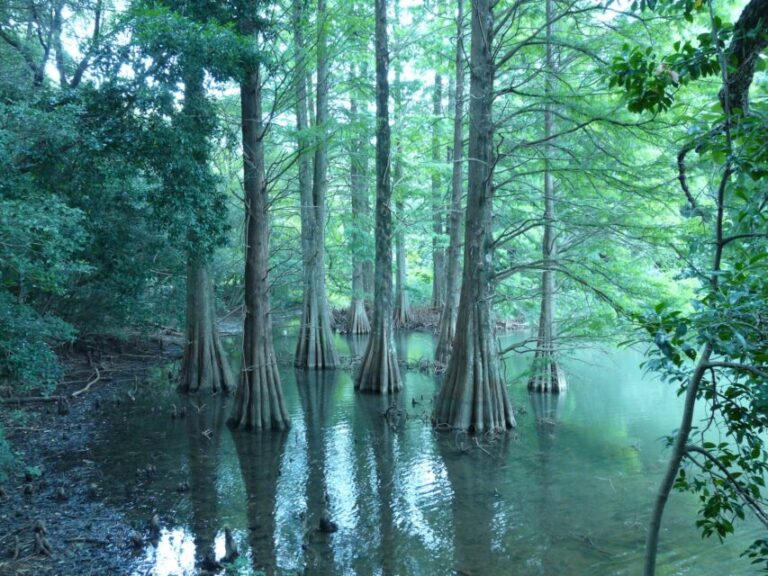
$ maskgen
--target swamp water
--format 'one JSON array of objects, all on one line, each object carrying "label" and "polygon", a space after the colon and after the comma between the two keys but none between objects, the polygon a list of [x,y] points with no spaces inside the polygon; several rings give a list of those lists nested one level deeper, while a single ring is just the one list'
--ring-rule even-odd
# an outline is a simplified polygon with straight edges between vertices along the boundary
[{"label": "swamp water", "polygon": [[[293,427],[284,434],[232,434],[225,424],[232,401],[203,394],[186,399],[176,394],[170,384],[145,387],[135,400],[103,416],[100,439],[88,456],[99,466],[99,483],[109,501],[124,508],[129,518],[142,526],[157,511],[164,526],[159,543],[142,551],[126,574],[164,576],[197,574],[195,563],[213,545],[224,556],[223,526],[230,526],[242,556],[227,574],[498,575],[635,575],[641,572],[645,527],[653,496],[667,460],[661,437],[676,428],[681,404],[672,386],[661,383],[640,371],[641,355],[630,351],[585,350],[566,365],[570,390],[559,396],[530,395],[523,374],[531,358],[514,354],[504,366],[519,425],[515,431],[493,442],[433,431],[428,419],[437,383],[432,376],[413,370],[404,373],[404,391],[392,399],[356,394],[349,371],[305,372],[291,368],[295,330],[280,330],[275,339],[285,397]],[[740,575],[755,571],[739,554],[759,529],[753,524],[742,526],[726,545],[701,539],[694,526],[696,502],[690,495],[674,493],[665,514],[658,574],[663,575]],[[410,332],[397,335],[400,357],[414,362],[432,355],[434,344],[431,334]],[[366,339],[336,337],[340,355],[356,357],[363,353]],[[325,507],[339,530],[330,535],[315,530]],[[170,419],[173,404],[186,407],[185,419]],[[381,414],[401,415],[395,427]],[[236,351],[240,343],[234,338],[228,344]]]}]

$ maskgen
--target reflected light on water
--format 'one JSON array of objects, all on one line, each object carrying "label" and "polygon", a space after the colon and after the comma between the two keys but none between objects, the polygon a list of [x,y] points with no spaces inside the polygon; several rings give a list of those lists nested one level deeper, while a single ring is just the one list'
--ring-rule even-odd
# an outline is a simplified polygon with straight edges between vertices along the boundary
[{"label": "reflected light on water", "polygon": [[157,547],[151,545],[146,548],[144,566],[138,570],[134,572],[134,576],[149,574],[153,576],[191,576],[196,574],[195,565],[195,559],[196,547],[193,535],[183,527],[176,527],[169,530],[164,528],[161,532]]},{"label": "reflected light on water", "polygon": [[[151,460],[160,472],[150,487],[140,476],[133,489],[150,493],[155,499],[126,498],[126,513],[137,525],[156,512],[173,515],[183,525],[163,530],[156,546],[149,546],[136,559],[133,576],[191,576],[199,574],[199,563],[212,544],[217,560],[225,555],[222,526],[231,526],[241,556],[227,567],[229,574],[383,575],[481,574],[485,576],[537,576],[560,575],[633,576],[642,566],[645,521],[666,460],[659,438],[675,427],[681,403],[672,387],[644,377],[637,366],[643,358],[627,350],[607,355],[586,350],[568,368],[572,386],[566,395],[530,395],[524,385],[530,359],[514,357],[506,362],[510,398],[518,410],[518,430],[502,439],[473,441],[435,432],[429,422],[432,398],[441,383],[429,375],[410,370],[402,393],[386,399],[355,393],[351,372],[301,372],[281,366],[285,400],[294,425],[288,433],[255,435],[229,432],[222,424],[231,406],[231,399],[208,400],[206,409],[182,422],[155,418],[156,398],[147,394],[123,411],[114,411],[94,452],[108,483],[115,485]],[[694,524],[698,503],[684,494],[675,494],[665,515],[664,549],[659,569],[670,576],[744,576],[755,573],[740,555],[749,539],[762,535],[760,526],[749,522],[722,547],[702,542]],[[433,342],[430,334],[400,334],[402,358],[417,359],[431,356]],[[394,427],[382,416],[392,404],[408,415]],[[339,528],[330,535],[318,529],[324,512]],[[292,357],[293,338],[277,338],[276,346],[284,346],[283,357]],[[180,399],[171,389],[161,399],[163,412]],[[188,479],[192,489],[179,496],[176,486]],[[201,430],[214,429],[212,440],[200,440]],[[111,496],[122,503],[123,490]],[[111,456],[117,451],[124,457],[118,462]],[[131,434],[139,424],[143,434]]]},{"label": "reflected light on water", "polygon": [[[193,576],[200,573],[196,566],[196,556],[198,552],[193,533],[185,527],[179,526],[171,529],[162,529],[158,542],[156,546],[150,544],[145,550],[145,556],[139,567],[133,572],[132,576]],[[235,571],[239,574],[252,574],[251,564],[252,554],[244,535],[240,530],[233,533],[239,549],[241,566]],[[216,535],[213,543],[214,557],[220,563],[226,554],[225,533],[221,529]],[[204,551],[200,551],[201,557]]]}]

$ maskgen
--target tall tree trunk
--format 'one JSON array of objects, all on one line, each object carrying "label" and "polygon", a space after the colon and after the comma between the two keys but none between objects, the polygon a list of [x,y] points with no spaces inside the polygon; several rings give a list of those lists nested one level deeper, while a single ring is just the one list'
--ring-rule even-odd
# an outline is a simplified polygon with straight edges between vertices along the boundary
[{"label": "tall tree trunk", "polygon": [[[335,349],[326,292],[324,254],[325,201],[327,187],[327,144],[329,69],[326,45],[327,29],[327,16],[325,0],[317,0],[317,62],[316,127],[321,131],[315,150],[313,178],[310,189],[307,174],[302,179],[302,169],[307,170],[307,162],[299,166],[301,191],[302,237],[304,268],[304,286],[302,316],[294,363],[297,367],[318,369],[335,368],[338,364],[338,357]],[[300,138],[300,144],[304,144],[301,134],[307,127],[306,102],[306,85],[301,81],[305,76],[303,54],[304,44],[301,32],[303,5],[302,0],[294,0],[294,8],[298,14],[294,34],[301,56],[299,60],[297,100],[298,104],[297,121]]]},{"label": "tall tree trunk", "polygon": [[[361,162],[363,190],[362,203],[362,215],[368,235],[375,225],[371,216],[371,207],[368,182],[369,175],[368,168],[368,153],[370,148],[368,136],[364,133],[361,137],[361,146],[359,149]],[[362,262],[363,284],[363,289],[365,293],[365,299],[370,303],[374,292],[375,269],[374,260],[370,258],[368,248],[370,244],[366,243],[366,254]],[[368,81],[368,63],[364,61],[361,66],[361,76]]]},{"label": "tall tree trunk", "polygon": [[[397,219],[398,223],[396,229],[396,279],[394,317],[395,326],[400,327],[405,327],[410,323],[411,319],[410,305],[407,290],[407,269],[406,262],[404,224],[405,210],[403,201],[396,201],[396,207]],[[402,176],[402,165],[396,160],[395,179]]]},{"label": "tall tree trunk", "polygon": [[[407,273],[405,249],[405,212],[402,188],[403,175],[402,149],[399,123],[402,123],[402,111],[401,60],[397,59],[395,66],[395,76],[393,90],[395,125],[398,129],[395,148],[393,193],[396,199],[395,249],[396,253],[396,273],[394,319],[395,327],[406,327],[411,321],[410,305],[407,292]],[[395,18],[395,41],[397,44],[397,30],[399,23],[399,0],[395,0],[394,8]],[[399,46],[395,45],[396,52]]]},{"label": "tall tree trunk", "polygon": [[181,366],[181,374],[179,390],[185,393],[197,392],[208,384],[212,392],[228,392],[236,387],[226,354],[221,342],[215,320],[215,309],[213,297],[213,288],[206,265],[192,256],[188,256],[187,272],[186,321],[185,343]]},{"label": "tall tree trunk", "polygon": [[[266,188],[264,178],[265,162],[264,158],[260,68],[258,63],[241,84],[242,132],[244,172],[244,191],[246,215],[245,277],[243,349],[242,370],[230,423],[233,427],[250,430],[283,429],[290,425],[290,419],[284,403],[280,379],[273,345],[268,276],[269,238]],[[247,26],[246,33],[254,34],[254,27]]]},{"label": "tall tree trunk", "polygon": [[446,365],[450,356],[452,344],[455,334],[460,292],[460,279],[459,275],[460,265],[461,221],[462,210],[461,203],[463,192],[463,120],[464,98],[464,49],[463,0],[457,0],[456,86],[453,131],[453,155],[450,215],[448,222],[449,243],[447,257],[446,292],[445,304],[440,317],[439,333],[435,357],[437,361]]},{"label": "tall tree trunk", "polygon": [[476,0],[472,4],[472,11],[469,160],[467,212],[466,220],[463,275],[456,334],[452,353],[446,374],[435,403],[434,420],[437,425],[466,430],[472,433],[501,432],[514,426],[515,422],[505,385],[500,376],[498,355],[494,335],[495,328],[492,313],[493,296],[492,211],[493,188],[492,179],[493,153],[493,131],[492,112],[494,69],[492,59],[493,33],[493,12],[490,0]]},{"label": "tall tree trunk", "polygon": [[441,189],[441,179],[437,167],[441,159],[440,150],[440,132],[439,128],[442,117],[442,76],[436,71],[433,98],[432,154],[433,167],[431,180],[432,240],[433,269],[432,302],[432,307],[437,310],[441,310],[444,306],[446,293],[445,264],[446,251],[442,240],[443,232],[443,218],[442,214],[444,203],[443,193]]},{"label": "tall tree trunk", "polygon": [[388,69],[387,20],[387,0],[375,0],[376,84],[377,116],[376,121],[376,175],[377,185],[376,208],[376,258],[373,319],[372,330],[355,385],[357,390],[384,394],[399,391],[402,385],[393,339],[392,314],[392,231],[390,165],[389,88],[387,73]]},{"label": "tall tree trunk", "polygon": [[[363,287],[366,300],[372,303],[372,299],[374,291],[375,275],[375,262],[369,258],[365,258],[362,263]],[[363,206],[364,206],[363,212],[365,221],[370,221],[371,209],[370,202],[366,195]]]},{"label": "tall tree trunk", "polygon": [[[234,379],[220,339],[215,319],[215,298],[206,262],[208,254],[192,254],[189,249],[187,269],[185,344],[182,358],[179,391],[186,393],[197,392],[208,384],[212,392],[228,392],[235,387]],[[185,117],[183,126],[189,131],[190,140],[194,142],[191,152],[194,161],[201,170],[208,170],[208,144],[203,136],[209,111],[206,106],[203,69],[187,65],[184,78],[185,87],[183,113]]]},{"label": "tall tree trunk", "polygon": [[366,197],[365,176],[366,152],[364,146],[365,139],[358,125],[359,116],[357,99],[353,93],[350,102],[350,122],[355,133],[352,142],[352,150],[350,150],[350,175],[351,187],[352,229],[350,237],[350,250],[352,258],[352,297],[349,312],[349,329],[352,334],[366,334],[370,332],[370,324],[365,307],[365,294],[363,264],[361,255],[364,245],[363,227],[367,224],[364,217]]},{"label": "tall tree trunk", "polygon": [[536,349],[527,388],[532,391],[558,393],[566,389],[566,381],[563,371],[558,362],[554,334],[555,327],[554,318],[554,274],[552,267],[557,255],[557,250],[554,224],[556,216],[555,211],[555,186],[551,166],[551,147],[549,141],[553,134],[554,115],[552,101],[552,78],[555,73],[554,52],[552,40],[554,13],[553,0],[546,0],[546,43],[544,125],[545,152],[544,157],[544,229],[542,247],[543,270],[541,280],[541,305]]}]

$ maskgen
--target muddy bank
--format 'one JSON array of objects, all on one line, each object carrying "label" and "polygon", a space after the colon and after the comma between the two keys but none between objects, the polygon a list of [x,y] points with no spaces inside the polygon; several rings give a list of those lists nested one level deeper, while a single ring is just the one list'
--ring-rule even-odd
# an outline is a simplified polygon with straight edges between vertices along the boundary
[{"label": "muddy bank", "polygon": [[167,340],[127,342],[103,341],[70,351],[66,359],[66,376],[53,394],[62,398],[61,402],[28,401],[16,402],[5,398],[0,406],[0,418],[10,444],[24,465],[2,485],[4,494],[0,494],[0,575],[17,576],[103,574],[129,574],[145,541],[149,538],[149,519],[142,525],[130,525],[121,510],[102,502],[103,492],[115,488],[103,486],[101,474],[90,448],[109,412],[135,400],[152,373],[179,353],[180,348]]}]

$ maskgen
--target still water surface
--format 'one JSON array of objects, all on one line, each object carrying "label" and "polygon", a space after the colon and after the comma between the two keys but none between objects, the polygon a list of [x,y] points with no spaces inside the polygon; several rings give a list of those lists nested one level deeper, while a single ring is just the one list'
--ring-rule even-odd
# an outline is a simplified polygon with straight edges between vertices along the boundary
[{"label": "still water surface", "polygon": [[[223,556],[223,526],[232,527],[242,556],[231,573],[405,575],[634,575],[640,573],[646,520],[667,457],[660,438],[676,427],[681,403],[674,390],[640,371],[640,353],[586,349],[567,364],[570,389],[559,396],[530,395],[525,388],[526,355],[509,358],[506,373],[519,427],[505,438],[491,443],[433,431],[427,420],[438,382],[431,375],[412,370],[404,374],[405,391],[390,399],[356,394],[347,371],[303,372],[290,367],[295,337],[280,330],[276,338],[283,388],[293,425],[289,433],[232,434],[225,424],[231,401],[204,395],[185,400],[166,385],[160,391],[143,393],[125,409],[108,411],[99,443],[91,448],[110,501],[124,506],[129,517],[141,526],[157,511],[165,524],[160,541],[141,552],[128,574],[162,576],[198,574],[195,564],[212,545]],[[660,575],[751,575],[754,569],[738,555],[759,530],[751,523],[726,545],[701,540],[694,526],[696,503],[689,495],[675,494],[668,508],[661,542]],[[434,337],[424,333],[398,334],[399,355],[413,362],[432,356]],[[365,339],[337,337],[340,354],[355,357],[363,353]],[[339,529],[331,535],[315,530],[324,507]],[[395,427],[382,416],[392,403],[403,416]],[[186,406],[186,419],[170,419],[171,405]],[[191,489],[178,489],[185,480]]]}]

